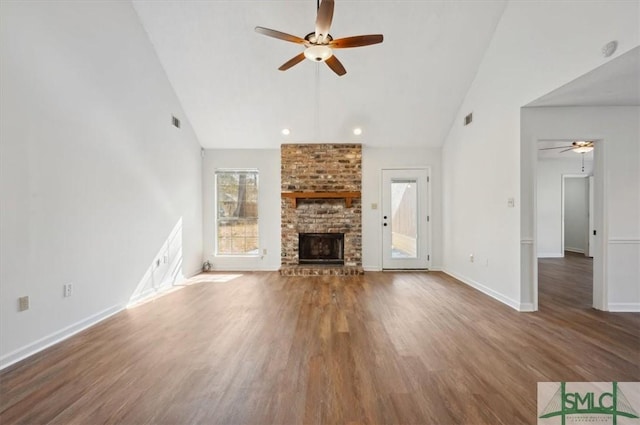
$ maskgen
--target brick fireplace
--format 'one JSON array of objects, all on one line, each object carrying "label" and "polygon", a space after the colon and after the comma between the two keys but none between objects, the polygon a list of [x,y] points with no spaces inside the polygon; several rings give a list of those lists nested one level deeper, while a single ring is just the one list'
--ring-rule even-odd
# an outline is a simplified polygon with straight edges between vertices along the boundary
[{"label": "brick fireplace", "polygon": [[281,149],[281,221],[282,247],[280,272],[284,275],[349,275],[362,274],[362,233],[360,192],[362,183],[361,167],[362,149],[360,144],[282,144]]}]

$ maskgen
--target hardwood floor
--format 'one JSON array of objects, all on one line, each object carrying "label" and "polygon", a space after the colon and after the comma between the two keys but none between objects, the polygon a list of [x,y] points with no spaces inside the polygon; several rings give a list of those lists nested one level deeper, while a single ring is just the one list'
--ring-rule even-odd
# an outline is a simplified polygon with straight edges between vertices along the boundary
[{"label": "hardwood floor", "polygon": [[552,308],[569,308],[575,306],[586,309],[592,307],[593,293],[593,259],[586,257],[582,254],[565,251],[565,258],[547,258],[539,259],[539,306],[542,311],[547,307]]},{"label": "hardwood floor", "polygon": [[72,338],[3,371],[0,375],[0,424],[18,423],[91,424],[112,423],[135,424],[217,424],[359,424],[535,424],[537,381],[640,381],[640,314],[610,314],[589,309],[589,302],[570,303],[565,288],[582,296],[588,283],[588,266],[567,257],[571,270],[565,273],[556,260],[540,262],[540,312],[521,314],[441,273],[373,273],[349,277],[283,277],[276,273],[248,273],[224,283],[218,274],[199,275],[190,286],[117,315]]}]

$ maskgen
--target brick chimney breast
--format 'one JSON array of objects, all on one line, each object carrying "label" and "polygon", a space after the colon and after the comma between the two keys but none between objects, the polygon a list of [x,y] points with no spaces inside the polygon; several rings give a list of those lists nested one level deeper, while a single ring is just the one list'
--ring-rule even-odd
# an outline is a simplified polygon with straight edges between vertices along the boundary
[{"label": "brick chimney breast", "polygon": [[[281,149],[281,191],[290,197],[281,197],[281,230],[282,236],[281,273],[285,275],[345,275],[362,274],[362,204],[359,196],[362,186],[362,144],[282,144]],[[319,266],[299,265],[298,250],[299,246],[298,233],[344,233],[344,266]],[[342,193],[349,194],[350,199],[340,198]],[[291,202],[292,194],[299,198]],[[331,197],[323,198],[326,194]]]}]

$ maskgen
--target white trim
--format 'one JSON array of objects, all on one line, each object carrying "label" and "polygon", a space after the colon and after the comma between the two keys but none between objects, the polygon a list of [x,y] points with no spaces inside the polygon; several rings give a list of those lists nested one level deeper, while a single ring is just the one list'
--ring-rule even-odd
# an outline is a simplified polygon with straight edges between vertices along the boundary
[{"label": "white trim", "polygon": [[366,273],[366,271],[371,272],[378,272],[383,270],[378,266],[363,266],[363,269]]},{"label": "white trim", "polygon": [[260,271],[266,272],[275,271],[279,271],[281,266],[275,267],[271,266],[259,267],[253,267],[250,265],[229,265],[225,267],[214,267],[209,271],[212,272],[228,272],[241,271],[245,272]]},{"label": "white trim", "polygon": [[523,239],[521,240],[521,244],[526,245],[532,245],[534,244],[534,240],[531,238],[526,238],[528,239]]},{"label": "white trim", "polygon": [[474,288],[475,289],[518,311],[523,311],[522,309],[523,305],[519,302],[508,297],[471,279],[464,277],[445,269],[443,272],[463,283]]},{"label": "white trim", "polygon": [[189,272],[185,274],[185,280],[193,277],[203,272],[202,268],[200,267],[193,270]]},{"label": "white trim", "polygon": [[[562,180],[561,185],[561,229],[560,233],[561,239],[561,249],[563,252],[566,251],[584,253],[584,250],[579,252],[565,246],[565,193],[566,193],[565,189],[566,179],[569,178],[588,178],[589,174],[564,173],[560,175]],[[588,179],[587,182],[588,185]]]},{"label": "white trim", "polygon": [[563,258],[565,254],[561,253],[541,253],[537,255],[537,257],[538,259],[543,258]]},{"label": "white trim", "polygon": [[640,239],[632,238],[609,238],[608,241],[609,244],[640,244]]},{"label": "white trim", "polygon": [[640,312],[640,303],[609,303],[608,306],[608,310],[611,312]]},{"label": "white trim", "polygon": [[121,305],[116,305],[86,318],[64,328],[5,355],[0,358],[0,370],[5,368],[17,362],[33,355],[70,337],[120,312],[125,308]]},{"label": "white trim", "polygon": [[535,312],[534,303],[521,303],[519,308],[518,311],[523,312]]},{"label": "white trim", "polygon": [[[383,166],[379,170],[380,187],[379,194],[381,209],[379,214],[383,216],[384,208],[383,202],[385,186],[384,177],[384,171],[414,171],[418,170],[426,172],[426,189],[427,193],[426,206],[426,216],[430,217],[426,224],[426,244],[427,258],[425,268],[411,269],[412,270],[420,270],[431,269],[432,260],[431,259],[433,245],[432,240],[432,223],[433,219],[432,212],[432,204],[431,165],[424,165],[420,166],[410,166],[388,167]],[[385,270],[384,266],[385,254],[384,244],[381,244],[380,255],[380,264],[381,270]],[[379,240],[383,242],[384,236],[382,227],[379,227]]]},{"label": "white trim", "polygon": [[444,269],[440,266],[433,266],[435,267],[431,267],[427,270],[429,271],[433,271],[442,272],[443,270]]},{"label": "white trim", "polygon": [[160,296],[172,290],[175,286],[179,286],[179,285],[188,279],[182,279],[176,280],[176,282],[164,285],[160,287],[156,288],[149,288],[145,291],[130,299],[126,307],[128,308],[134,305],[143,303],[152,299]]},{"label": "white trim", "polygon": [[131,298],[130,299],[127,305],[127,307],[140,303],[141,301],[145,301],[151,298],[164,292],[172,286],[166,285],[159,288],[149,288],[145,291]]}]

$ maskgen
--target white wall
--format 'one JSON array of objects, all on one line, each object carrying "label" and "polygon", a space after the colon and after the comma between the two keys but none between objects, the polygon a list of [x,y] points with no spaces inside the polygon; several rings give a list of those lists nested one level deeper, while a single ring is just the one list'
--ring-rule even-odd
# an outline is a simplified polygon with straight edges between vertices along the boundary
[{"label": "white wall", "polygon": [[[207,150],[203,167],[204,231],[204,246],[205,258],[211,260],[217,270],[278,270],[280,266],[280,150],[227,150]],[[381,187],[381,168],[431,166],[432,236],[432,268],[439,269],[442,263],[441,238],[442,217],[441,212],[441,161],[439,149],[390,149],[368,148],[365,143],[363,147],[363,186],[362,190],[363,250],[363,267],[367,270],[381,270]],[[255,168],[260,170],[260,194],[259,203],[260,237],[261,250],[267,248],[267,255],[258,257],[214,257],[214,232],[215,228],[214,203],[214,175],[216,168]],[[370,209],[373,202],[378,204],[378,210]]]},{"label": "white wall", "polygon": [[[0,222],[0,366],[5,366],[125,307],[159,255],[167,255],[181,263],[162,263],[163,272],[156,275],[164,282],[166,273],[191,274],[201,265],[201,167],[200,148],[136,14],[128,2],[2,2],[1,26],[1,47]],[[17,298],[29,295],[32,308],[18,313]],[[169,125],[172,113],[183,119],[182,131]],[[63,284],[73,283],[73,296],[63,299]],[[179,247],[170,239],[181,233]]]},{"label": "white wall", "polygon": [[[614,1],[575,2],[567,1],[545,2],[509,2],[474,80],[454,122],[443,148],[444,238],[444,268],[449,273],[515,308],[529,310],[534,306],[521,295],[520,208],[532,208],[532,204],[520,204],[520,108],[525,105],[607,61],[600,54],[600,47],[609,40],[619,40],[619,55],[638,45],[638,2]],[[463,117],[473,111],[474,121],[470,126],[462,127]],[[522,234],[523,243],[530,246],[534,236]],[[508,198],[515,198],[515,208],[508,207]],[[468,261],[471,253],[475,256],[476,262]],[[523,274],[532,272],[523,265]]]},{"label": "white wall", "polygon": [[584,173],[582,172],[581,161],[575,153],[576,158],[550,159],[538,159],[537,188],[537,200],[536,204],[537,214],[537,249],[538,257],[544,258],[555,257],[563,257],[562,240],[562,187],[563,175],[587,175],[592,174],[593,166],[593,160],[585,161]]},{"label": "white wall", "polygon": [[[522,189],[523,204],[531,206],[522,213],[522,224],[523,238],[531,238],[536,244],[535,211],[536,145],[536,140],[563,139],[596,140],[595,159],[593,172],[596,179],[596,191],[604,194],[603,204],[594,206],[597,234],[594,256],[602,259],[601,266],[594,260],[594,287],[599,279],[605,282],[606,293],[602,294],[602,309],[620,311],[640,311],[640,138],[640,107],[566,107],[562,108],[523,108],[522,113],[523,184]],[[535,269],[531,268],[532,275],[522,277],[523,297],[535,302]],[[535,256],[530,253],[522,258],[535,266]]]},{"label": "white wall", "polygon": [[579,178],[571,177],[566,177],[564,183],[564,250],[583,254],[587,251],[588,229],[588,178],[583,177]]},{"label": "white wall", "polygon": [[[439,270],[442,266],[442,191],[441,149],[418,149],[403,148],[399,149],[389,148],[371,148],[364,145],[363,150],[363,181],[362,194],[363,246],[363,266],[365,270],[382,270],[382,230],[381,183],[382,179],[381,170],[385,168],[393,168],[430,167],[431,181],[429,186],[431,202],[431,270]],[[378,204],[378,210],[370,208],[373,203]]]},{"label": "white wall", "polygon": [[[202,184],[203,192],[203,234],[204,258],[212,262],[214,270],[279,270],[281,257],[280,204],[281,195],[280,176],[280,149],[261,150],[239,149],[226,149],[224,150],[206,150],[203,166]],[[268,254],[255,257],[221,256],[215,257],[215,169],[257,169],[259,173],[259,193],[258,204],[259,226],[259,238],[260,254],[265,248]]]}]

